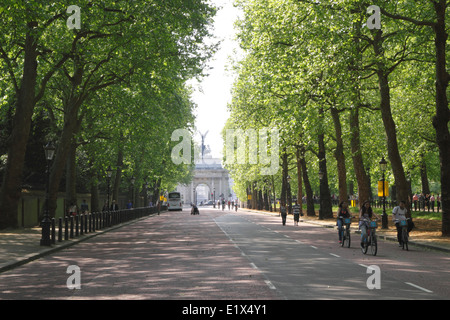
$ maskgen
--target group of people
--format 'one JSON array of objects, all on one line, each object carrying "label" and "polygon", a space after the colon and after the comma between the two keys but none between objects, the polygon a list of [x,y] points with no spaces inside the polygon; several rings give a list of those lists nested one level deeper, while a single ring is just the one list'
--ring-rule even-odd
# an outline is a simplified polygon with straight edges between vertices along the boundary
[{"label": "group of people", "polygon": [[423,209],[427,208],[429,212],[430,210],[435,211],[435,204],[437,208],[438,213],[440,211],[441,203],[441,197],[438,193],[436,197],[434,194],[415,193],[417,194],[414,194],[412,200],[415,212],[416,211],[421,209],[425,210]]},{"label": "group of people", "polygon": [[[365,201],[362,206],[359,212],[359,228],[361,231],[361,246],[363,246],[364,242],[367,237],[367,232],[369,227],[369,223],[373,218],[380,219],[380,217],[373,211],[369,201]],[[401,235],[402,229],[399,222],[407,219],[406,215],[407,211],[405,200],[400,201],[398,206],[394,207],[392,214],[392,218],[397,230],[397,239],[399,243],[399,246],[402,246],[402,239]],[[337,222],[339,238],[339,243],[343,242],[342,241],[342,235],[343,219],[352,217],[347,202],[344,201],[339,204],[339,208],[337,214]]]},{"label": "group of people", "polygon": [[[380,219],[380,217],[373,211],[369,201],[365,201],[362,206],[359,212],[359,228],[361,231],[361,245],[362,247],[367,236],[369,227],[369,222],[373,219]],[[400,247],[402,244],[402,240],[401,235],[402,229],[399,222],[407,219],[406,214],[407,210],[405,201],[400,201],[398,206],[394,207],[392,214],[392,218],[397,230],[397,238]],[[344,225],[344,218],[353,218],[349,208],[348,202],[342,201],[339,205],[337,213],[337,221],[339,240],[340,244],[342,241],[342,229]],[[294,225],[298,226],[300,214],[300,207],[297,202],[293,205]],[[285,225],[287,216],[287,209],[285,203],[282,202],[280,206],[280,212],[282,219],[282,224]]]},{"label": "group of people", "polygon": [[222,211],[223,209],[224,211],[226,203],[228,206],[228,210],[231,210],[233,208],[237,211],[238,206],[238,202],[233,200],[233,201],[228,200],[227,204],[226,202],[223,198],[222,201],[218,200],[217,205],[220,210],[221,205],[222,207]]}]

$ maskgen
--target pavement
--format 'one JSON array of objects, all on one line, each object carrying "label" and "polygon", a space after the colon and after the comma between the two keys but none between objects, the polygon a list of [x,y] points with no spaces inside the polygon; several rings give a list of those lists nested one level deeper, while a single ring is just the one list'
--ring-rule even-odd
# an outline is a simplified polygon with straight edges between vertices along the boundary
[{"label": "pavement", "polygon": [[[44,256],[63,249],[112,230],[120,228],[126,225],[135,223],[142,219],[146,219],[150,216],[147,216],[142,218],[138,219],[86,234],[56,243],[50,246],[40,246],[41,232],[41,228],[26,228],[10,230],[0,230],[0,273],[14,268]],[[437,241],[427,242],[411,239],[410,244],[427,249],[440,251],[450,253],[450,244]],[[335,228],[335,222],[327,221],[314,221],[301,219],[299,223],[306,223],[320,225],[326,228]],[[397,241],[395,236],[385,235],[378,228],[377,233],[378,238],[389,241]],[[256,212],[267,215],[278,216],[278,213],[272,213],[264,211],[260,211],[244,209],[239,209],[240,212],[245,211]],[[359,233],[356,226],[352,226],[352,232]],[[293,216],[288,214],[288,221],[293,220]]]},{"label": "pavement", "polygon": [[[40,246],[41,232],[41,227],[30,228],[10,229],[0,230],[0,273],[22,265],[52,253],[69,247],[86,240],[127,225],[132,224],[142,219],[144,219],[157,214],[151,214],[147,216],[110,227],[85,234],[66,240],[59,242],[56,240],[55,243],[50,246]],[[56,228],[56,238],[58,233],[58,228]]]}]

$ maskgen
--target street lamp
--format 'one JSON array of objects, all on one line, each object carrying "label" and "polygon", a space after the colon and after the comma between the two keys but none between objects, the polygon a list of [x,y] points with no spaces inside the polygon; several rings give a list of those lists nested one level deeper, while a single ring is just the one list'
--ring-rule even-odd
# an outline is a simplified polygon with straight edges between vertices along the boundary
[{"label": "street lamp", "polygon": [[383,204],[382,223],[382,229],[387,229],[388,227],[388,220],[386,212],[385,204],[386,200],[385,191],[385,172],[387,168],[387,163],[384,157],[382,157],[382,159],[379,163],[380,169],[382,173],[382,186]]},{"label": "street lamp", "polygon": [[216,206],[215,201],[215,186],[213,189],[213,208],[217,207]]},{"label": "street lamp", "polygon": [[50,232],[50,228],[51,222],[49,215],[49,190],[50,168],[50,162],[53,158],[55,153],[55,148],[52,142],[49,142],[44,148],[45,153],[45,157],[47,162],[46,196],[45,212],[44,217],[41,223],[42,229],[42,237],[40,241],[40,246],[51,246]]}]

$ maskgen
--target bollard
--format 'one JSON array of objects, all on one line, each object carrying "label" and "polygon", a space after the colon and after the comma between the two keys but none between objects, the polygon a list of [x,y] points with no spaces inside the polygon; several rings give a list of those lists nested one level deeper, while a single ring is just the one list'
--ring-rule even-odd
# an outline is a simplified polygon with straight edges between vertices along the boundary
[{"label": "bollard", "polygon": [[80,235],[83,235],[84,233],[84,216],[82,213],[80,216]]},{"label": "bollard", "polygon": [[92,213],[89,213],[88,216],[88,231],[89,233],[93,230],[91,228],[92,226],[91,222],[92,218]]},{"label": "bollard", "polygon": [[79,217],[78,213],[75,217],[75,236],[78,237],[79,235]]},{"label": "bollard", "polygon": [[84,229],[85,233],[88,233],[88,225],[87,227],[88,221],[88,213],[84,215],[85,222],[84,220],[85,230]]},{"label": "bollard", "polygon": [[68,227],[69,223],[68,219],[69,220],[67,216],[66,215],[64,219],[65,221],[65,240],[68,240],[69,238],[69,234]]},{"label": "bollard", "polygon": [[72,216],[69,217],[70,221],[70,233],[69,238],[71,238],[71,240],[74,236],[74,217]]},{"label": "bollard", "polygon": [[61,217],[57,220],[59,221],[58,224],[58,242],[62,242],[62,219]]},{"label": "bollard", "polygon": [[55,218],[52,218],[51,221],[51,243],[54,244],[55,244]]}]

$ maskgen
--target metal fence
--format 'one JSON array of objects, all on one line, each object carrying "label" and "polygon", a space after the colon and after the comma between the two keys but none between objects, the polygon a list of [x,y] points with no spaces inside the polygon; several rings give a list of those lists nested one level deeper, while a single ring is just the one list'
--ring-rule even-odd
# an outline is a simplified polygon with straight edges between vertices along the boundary
[{"label": "metal fence", "polygon": [[[64,240],[68,240],[78,236],[94,232],[130,221],[138,219],[149,215],[158,213],[158,207],[144,207],[140,208],[114,211],[106,211],[75,215],[76,216],[66,216],[64,218],[58,218],[56,227],[56,219],[52,217],[51,230],[51,235],[50,235],[52,244],[56,244],[56,241],[61,242]],[[167,206],[161,206],[160,212],[167,211]],[[57,238],[56,236],[56,232],[58,232]]]}]

